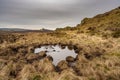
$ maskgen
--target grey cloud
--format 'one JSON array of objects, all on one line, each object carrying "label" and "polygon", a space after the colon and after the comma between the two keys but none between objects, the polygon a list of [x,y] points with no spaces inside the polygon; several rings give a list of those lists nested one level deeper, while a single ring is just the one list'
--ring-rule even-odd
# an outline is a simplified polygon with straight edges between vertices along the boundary
[{"label": "grey cloud", "polygon": [[91,17],[99,13],[103,13],[104,12],[112,9],[119,6],[120,4],[120,0],[0,0],[0,23],[3,24],[10,25],[8,24],[19,25],[39,25],[43,26],[57,28],[55,27],[60,27],[66,25],[70,25],[72,26],[77,24],[81,22],[79,21],[85,17]]}]

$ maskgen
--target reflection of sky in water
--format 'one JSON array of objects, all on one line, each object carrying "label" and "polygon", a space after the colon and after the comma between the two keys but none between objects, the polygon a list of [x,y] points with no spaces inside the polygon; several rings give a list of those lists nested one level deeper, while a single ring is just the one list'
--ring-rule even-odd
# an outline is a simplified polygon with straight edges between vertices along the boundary
[{"label": "reflection of sky in water", "polygon": [[[41,48],[37,48],[35,49],[35,53],[37,53],[43,51],[49,51],[45,54],[52,56],[53,58],[53,63],[56,65],[58,65],[56,64],[62,60],[65,60],[67,56],[71,56],[75,58],[77,54],[74,52],[74,48],[73,50],[69,50],[68,47],[65,47],[65,49],[61,49],[60,46],[56,45],[57,46],[42,46]],[[55,50],[55,51],[54,52],[54,50]]]}]

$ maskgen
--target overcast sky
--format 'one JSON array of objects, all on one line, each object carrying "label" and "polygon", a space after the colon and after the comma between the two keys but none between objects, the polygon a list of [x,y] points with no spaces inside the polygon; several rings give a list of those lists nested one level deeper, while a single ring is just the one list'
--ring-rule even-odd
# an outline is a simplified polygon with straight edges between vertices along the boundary
[{"label": "overcast sky", "polygon": [[58,27],[73,26],[79,24],[84,17],[92,17],[96,15],[97,14],[103,13],[107,11],[111,10],[120,6],[120,0],[0,0],[0,28],[17,28],[34,29],[46,28],[49,29],[54,29]]}]

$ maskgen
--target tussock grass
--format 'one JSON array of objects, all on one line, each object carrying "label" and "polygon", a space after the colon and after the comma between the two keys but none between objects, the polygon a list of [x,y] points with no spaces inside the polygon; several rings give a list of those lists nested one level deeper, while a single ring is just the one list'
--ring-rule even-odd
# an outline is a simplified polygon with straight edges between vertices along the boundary
[{"label": "tussock grass", "polygon": [[[47,33],[32,32],[26,33],[4,33],[4,35],[0,34],[0,79],[3,80],[55,80],[119,80],[120,78],[120,48],[119,27],[119,15],[120,11],[117,7],[117,9],[110,11],[112,12],[106,12],[108,13],[98,15],[93,18],[85,18],[82,22],[82,24],[78,24],[77,27],[72,28],[68,27],[67,26],[64,31],[64,29],[59,29],[53,32]],[[75,59],[73,67],[69,65],[69,62],[65,61],[61,61],[57,66],[57,67],[52,64],[52,60],[49,59],[49,56],[45,56],[47,55],[41,57],[42,53],[41,55],[33,54],[35,48],[44,45],[49,45],[47,44],[51,44],[53,45],[58,44],[62,46],[63,45],[69,45],[69,48],[74,48],[78,54],[76,58]]]}]

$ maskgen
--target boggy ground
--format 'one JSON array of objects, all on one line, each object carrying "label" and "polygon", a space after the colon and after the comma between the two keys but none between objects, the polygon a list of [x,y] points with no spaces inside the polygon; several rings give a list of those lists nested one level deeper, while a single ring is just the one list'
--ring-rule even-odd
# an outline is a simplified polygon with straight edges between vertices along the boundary
[{"label": "boggy ground", "polygon": [[[60,32],[40,33],[31,32],[27,33],[12,33],[4,35],[5,36],[14,36],[13,40],[17,40],[15,42],[5,41],[0,45],[0,80],[119,80],[120,78],[120,51],[120,39],[118,38],[113,38],[111,37],[106,39],[106,38],[101,37],[97,36],[93,36],[85,34],[78,34],[77,32],[73,31],[68,31],[66,32]],[[35,47],[39,47],[42,45],[47,45],[49,44],[59,44],[62,45],[60,46],[69,45],[70,49],[71,47],[75,49],[78,54],[76,58],[74,59],[70,58],[68,61],[62,60],[64,61],[59,62],[57,66],[54,66],[54,64],[52,64],[52,59],[51,57],[46,55],[44,51],[38,54],[34,54],[34,49]],[[74,63],[73,65],[71,61],[70,59],[72,59]]]},{"label": "boggy ground", "polygon": [[[67,27],[63,29],[58,29],[55,31],[46,33],[37,31],[38,32],[27,32],[21,33],[13,32],[0,32],[0,80],[120,80],[120,16],[120,7],[117,8],[104,14],[101,14],[95,17],[90,19],[86,18],[82,21],[82,23],[73,28]],[[71,48],[75,48],[74,49],[78,54],[76,58],[68,57],[64,60],[60,61],[56,67],[52,62],[53,60],[51,56],[47,56],[45,52],[41,52],[37,54],[34,54],[34,49],[43,45],[55,45],[57,44],[61,45],[62,49],[66,45],[68,45],[70,49]]]}]

